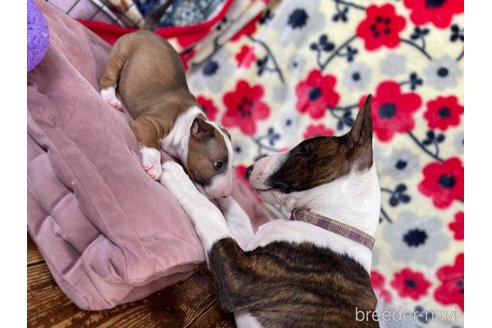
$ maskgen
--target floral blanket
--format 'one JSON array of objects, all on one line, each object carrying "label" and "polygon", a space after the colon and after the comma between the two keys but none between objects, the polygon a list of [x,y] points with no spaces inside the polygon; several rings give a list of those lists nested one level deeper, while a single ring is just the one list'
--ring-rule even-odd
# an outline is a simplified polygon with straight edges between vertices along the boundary
[{"label": "floral blanket", "polygon": [[232,35],[220,24],[227,24],[227,16],[216,26],[207,46],[203,42],[185,52],[191,88],[210,117],[222,123],[232,133],[236,170],[243,175],[246,167],[259,157],[291,147],[306,138],[321,135],[341,135],[350,128],[359,106],[368,93],[373,93],[374,142],[375,156],[382,192],[382,206],[373,263],[372,282],[384,310],[389,311],[392,323],[382,319],[381,327],[462,327],[464,314],[464,244],[463,95],[464,4],[462,0],[427,0],[379,1],[312,0],[308,1],[255,1],[242,11],[234,7],[247,7],[242,1],[234,2],[231,12],[242,12],[251,19],[239,15],[242,29]]}]

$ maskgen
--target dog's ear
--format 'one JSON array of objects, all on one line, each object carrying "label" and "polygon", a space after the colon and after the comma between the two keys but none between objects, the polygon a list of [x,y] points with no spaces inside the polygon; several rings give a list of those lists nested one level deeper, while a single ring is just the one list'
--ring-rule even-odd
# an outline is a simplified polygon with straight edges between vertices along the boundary
[{"label": "dog's ear", "polygon": [[350,153],[352,154],[353,160],[359,163],[359,168],[367,168],[371,167],[373,162],[372,139],[373,132],[372,125],[372,109],[371,104],[372,100],[372,96],[368,95],[359,112],[350,131],[345,135],[350,146]]},{"label": "dog's ear", "polygon": [[214,127],[206,122],[202,118],[198,117],[197,116],[194,121],[191,128],[191,133],[192,137],[199,139],[202,139],[213,136],[213,133]]},{"label": "dog's ear", "polygon": [[350,131],[348,132],[347,136],[349,140],[352,145],[372,144],[372,136],[373,132],[372,127],[372,111],[371,107],[372,95],[368,95],[359,112],[356,118]]}]

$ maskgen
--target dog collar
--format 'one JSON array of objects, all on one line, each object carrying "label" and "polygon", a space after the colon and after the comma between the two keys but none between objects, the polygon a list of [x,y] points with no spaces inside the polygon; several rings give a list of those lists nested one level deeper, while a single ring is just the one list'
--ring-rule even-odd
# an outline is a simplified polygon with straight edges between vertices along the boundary
[{"label": "dog collar", "polygon": [[299,221],[303,221],[312,224],[339,235],[351,240],[364,246],[371,250],[375,242],[375,238],[364,232],[360,230],[353,227],[347,225],[343,223],[317,214],[306,209],[294,209],[291,215],[290,220]]}]

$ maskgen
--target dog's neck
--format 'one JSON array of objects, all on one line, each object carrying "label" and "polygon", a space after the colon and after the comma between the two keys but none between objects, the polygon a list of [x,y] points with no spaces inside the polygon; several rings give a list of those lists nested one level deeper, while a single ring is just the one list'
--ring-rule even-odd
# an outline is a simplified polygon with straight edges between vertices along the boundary
[{"label": "dog's neck", "polygon": [[171,156],[179,158],[182,163],[186,163],[188,155],[188,148],[190,137],[190,130],[194,120],[199,114],[203,114],[203,111],[197,106],[193,106],[178,116],[174,124],[168,135],[161,140],[161,148],[171,155]]},{"label": "dog's neck", "polygon": [[329,183],[301,193],[292,193],[292,196],[288,198],[286,205],[286,210],[291,211],[295,208],[303,208],[308,209],[320,215],[328,217],[360,230],[372,236],[374,236],[379,221],[380,205],[380,190],[375,166],[373,165],[370,169],[363,171],[353,171],[347,175]]},{"label": "dog's neck", "polygon": [[[285,206],[288,211],[298,208],[308,209],[320,215],[333,219],[360,230],[374,237],[379,220],[380,206],[380,189],[374,164],[370,169],[358,172],[354,171],[347,175],[325,185],[314,188],[308,191],[291,193],[286,201]],[[322,244],[328,244],[329,248],[341,254],[346,254],[358,262],[369,272],[372,264],[372,252],[366,247],[353,241],[325,230],[324,234],[331,234],[328,239],[322,237]]]}]

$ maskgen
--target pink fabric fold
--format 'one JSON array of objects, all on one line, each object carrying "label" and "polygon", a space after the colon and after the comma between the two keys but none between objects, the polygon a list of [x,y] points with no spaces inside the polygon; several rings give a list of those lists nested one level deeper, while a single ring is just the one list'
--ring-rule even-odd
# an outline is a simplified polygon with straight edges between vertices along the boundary
[{"label": "pink fabric fold", "polygon": [[[50,46],[44,59],[28,76],[28,117],[27,121],[28,169],[28,230],[42,253],[55,280],[68,297],[81,309],[96,310],[110,308],[116,305],[142,298],[191,275],[204,260],[203,251],[192,226],[181,207],[168,190],[150,178],[142,169],[136,140],[129,125],[131,117],[111,108],[100,98],[97,81],[104,69],[110,46],[80,24],[72,20],[44,1],[38,1],[50,29]],[[234,193],[255,223],[265,222],[266,216],[247,189],[237,181]]]}]

